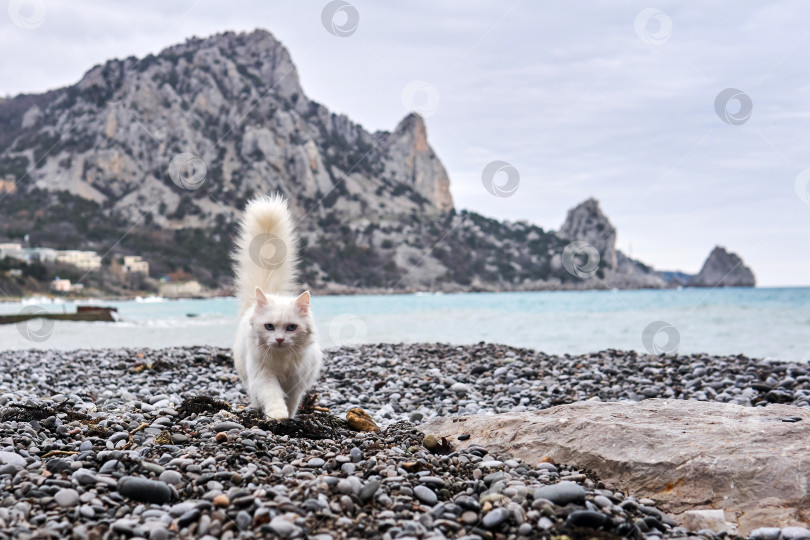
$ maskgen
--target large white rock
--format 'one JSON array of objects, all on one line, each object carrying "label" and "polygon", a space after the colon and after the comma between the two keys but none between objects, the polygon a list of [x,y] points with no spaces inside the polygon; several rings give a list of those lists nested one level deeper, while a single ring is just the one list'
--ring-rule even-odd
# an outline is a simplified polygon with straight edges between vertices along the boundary
[{"label": "large white rock", "polygon": [[[593,470],[609,485],[637,496],[653,498],[681,524],[694,523],[695,514],[687,511],[722,509],[728,522],[744,535],[759,527],[810,524],[805,516],[810,515],[808,480],[810,472],[810,411],[793,406],[744,407],[722,403],[676,400],[651,399],[632,403],[600,402],[582,402],[539,411],[482,416],[436,418],[421,426],[425,432],[448,437],[458,448],[480,443],[492,452],[521,458],[534,465],[545,455],[560,463],[568,463]],[[470,439],[464,442],[456,441],[456,435],[470,433]]]}]

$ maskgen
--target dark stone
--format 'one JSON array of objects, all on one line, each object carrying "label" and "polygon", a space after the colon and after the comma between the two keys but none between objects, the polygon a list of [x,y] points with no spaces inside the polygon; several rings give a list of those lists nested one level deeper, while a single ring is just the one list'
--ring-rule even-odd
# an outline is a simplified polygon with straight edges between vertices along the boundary
[{"label": "dark stone", "polygon": [[178,526],[182,528],[187,526],[199,520],[201,513],[200,508],[195,508],[186,512],[180,516],[177,520]]},{"label": "dark stone", "polygon": [[159,504],[164,504],[170,501],[171,497],[171,491],[168,485],[162,482],[150,480],[140,477],[128,476],[120,479],[118,483],[118,492],[122,495],[138,501]]},{"label": "dark stone", "polygon": [[588,510],[578,510],[569,514],[566,520],[566,524],[570,526],[594,528],[599,528],[605,525],[609,520],[606,515],[599,512]]},{"label": "dark stone", "polygon": [[377,491],[381,485],[380,481],[372,479],[363,487],[359,494],[360,501],[364,503],[372,499],[374,495]]}]

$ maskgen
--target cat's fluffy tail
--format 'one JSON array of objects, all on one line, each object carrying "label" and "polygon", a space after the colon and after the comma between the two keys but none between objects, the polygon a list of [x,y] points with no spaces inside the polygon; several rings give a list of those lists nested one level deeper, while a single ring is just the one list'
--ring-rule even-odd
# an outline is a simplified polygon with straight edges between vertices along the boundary
[{"label": "cat's fluffy tail", "polygon": [[255,290],[257,286],[269,294],[280,294],[293,293],[297,272],[298,248],[293,222],[286,201],[280,194],[269,196],[259,196],[250,201],[246,207],[241,222],[235,249],[232,255],[236,280],[236,293],[240,301],[240,313],[245,311],[255,300]]}]

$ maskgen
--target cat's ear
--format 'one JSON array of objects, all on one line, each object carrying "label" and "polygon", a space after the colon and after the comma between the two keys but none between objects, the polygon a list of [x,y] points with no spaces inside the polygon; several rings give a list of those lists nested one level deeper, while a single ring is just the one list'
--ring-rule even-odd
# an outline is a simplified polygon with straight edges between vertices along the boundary
[{"label": "cat's ear", "polygon": [[296,305],[302,313],[306,313],[308,311],[310,302],[310,295],[309,291],[305,291],[300,295],[296,298],[295,303]]},{"label": "cat's ear", "polygon": [[257,305],[259,306],[263,306],[267,304],[267,299],[261,288],[257,287],[256,288],[255,293]]}]

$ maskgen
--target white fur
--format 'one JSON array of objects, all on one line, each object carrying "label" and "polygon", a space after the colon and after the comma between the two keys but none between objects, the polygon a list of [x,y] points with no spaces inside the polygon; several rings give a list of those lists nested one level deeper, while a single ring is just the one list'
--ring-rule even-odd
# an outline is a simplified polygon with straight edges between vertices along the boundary
[{"label": "white fur", "polygon": [[[240,300],[240,312],[234,350],[235,366],[250,398],[251,406],[260,409],[270,418],[281,419],[293,417],[304,394],[317,380],[322,362],[322,356],[309,304],[310,296],[307,291],[297,296],[289,294],[295,282],[297,261],[297,239],[286,202],[280,195],[270,197],[257,197],[248,204],[243,215],[236,251],[233,255],[237,294]],[[286,247],[286,256],[279,266],[257,263],[256,244],[250,250],[255,238],[267,238],[267,234],[279,239]],[[272,330],[266,328],[267,323],[274,326]],[[295,325],[295,330],[288,330],[289,325]]]}]

